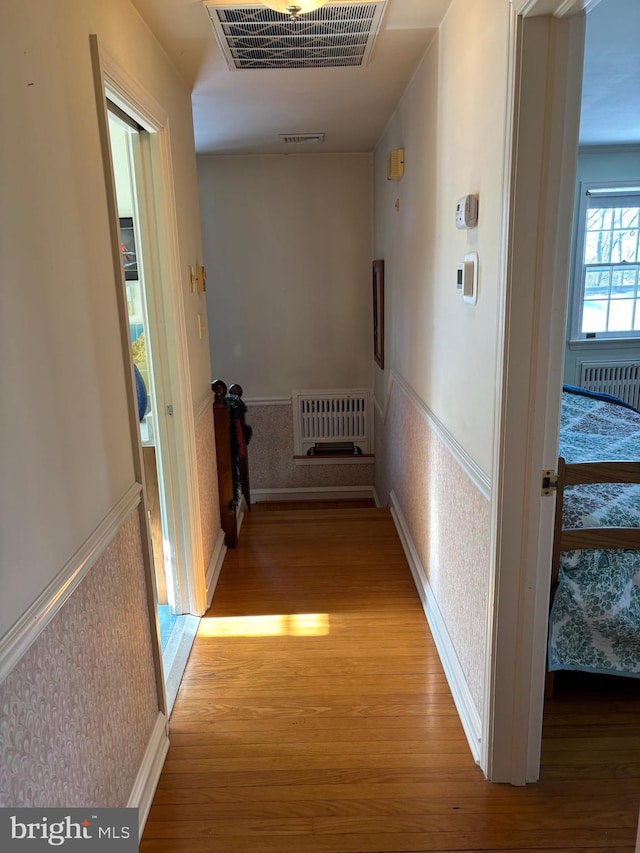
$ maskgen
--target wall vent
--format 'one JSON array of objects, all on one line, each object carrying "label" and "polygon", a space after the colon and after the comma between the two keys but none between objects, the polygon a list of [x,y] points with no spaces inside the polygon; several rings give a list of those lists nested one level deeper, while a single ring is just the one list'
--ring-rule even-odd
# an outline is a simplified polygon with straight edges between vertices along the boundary
[{"label": "wall vent", "polygon": [[630,362],[590,363],[580,362],[579,383],[580,387],[617,396],[634,407],[640,409],[640,363]]},{"label": "wall vent", "polygon": [[305,134],[279,134],[280,141],[287,145],[296,145],[319,144],[324,143],[325,133],[307,133]]},{"label": "wall vent", "polygon": [[231,70],[254,69],[316,68],[346,66],[363,66],[368,63],[387,0],[365,0],[349,3],[334,2],[304,15],[298,21],[291,21],[288,16],[259,5],[221,5],[212,0],[203,0],[222,51]]},{"label": "wall vent", "polygon": [[361,449],[363,454],[373,453],[371,394],[370,390],[356,389],[323,391],[294,391],[292,395],[294,426],[294,455],[303,456],[318,442],[352,442]]}]

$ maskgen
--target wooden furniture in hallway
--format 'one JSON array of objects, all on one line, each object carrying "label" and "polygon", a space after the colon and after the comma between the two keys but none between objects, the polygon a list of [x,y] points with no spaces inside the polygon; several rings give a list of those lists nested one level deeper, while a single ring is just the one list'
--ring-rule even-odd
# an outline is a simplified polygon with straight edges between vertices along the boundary
[{"label": "wooden furniture in hallway", "polygon": [[236,546],[238,538],[238,525],[237,510],[239,499],[243,497],[249,510],[251,506],[246,431],[242,400],[243,390],[240,385],[234,384],[229,387],[219,378],[212,383],[214,398],[213,408],[221,526],[225,536],[225,546],[232,548]]},{"label": "wooden furniture in hallway", "polygon": [[361,853],[464,850],[572,853],[633,853],[640,786],[640,700],[631,698],[622,712],[619,702],[584,696],[575,710],[569,700],[555,700],[548,719],[541,782],[524,788],[489,784],[472,760],[393,522],[387,510],[363,509],[253,512],[245,521],[237,548],[227,553],[212,606],[202,621],[170,721],[171,744],[141,844],[141,853]]}]

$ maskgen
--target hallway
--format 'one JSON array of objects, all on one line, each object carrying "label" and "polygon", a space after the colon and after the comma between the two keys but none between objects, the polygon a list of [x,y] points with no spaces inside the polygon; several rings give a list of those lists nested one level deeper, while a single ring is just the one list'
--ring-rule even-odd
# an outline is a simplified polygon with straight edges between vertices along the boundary
[{"label": "hallway", "polygon": [[391,516],[385,509],[315,509],[251,513],[245,521],[237,550],[228,552],[211,608],[203,619],[171,718],[171,744],[140,848],[143,853],[340,853],[386,851],[500,850],[579,851],[629,853],[633,850],[638,809],[638,699],[592,708],[586,698],[581,705],[584,739],[577,738],[566,702],[557,699],[544,748],[542,782],[524,789],[488,784],[472,760]]}]

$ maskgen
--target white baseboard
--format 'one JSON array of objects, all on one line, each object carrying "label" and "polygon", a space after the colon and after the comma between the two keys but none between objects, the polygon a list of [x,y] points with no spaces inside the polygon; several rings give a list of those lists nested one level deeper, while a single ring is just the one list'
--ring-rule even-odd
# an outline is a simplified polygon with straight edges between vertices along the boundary
[{"label": "white baseboard", "polygon": [[169,746],[167,717],[160,711],[155,723],[127,805],[128,808],[137,808],[139,813],[139,837],[141,839]]},{"label": "white baseboard", "polygon": [[429,582],[395,493],[391,491],[390,496],[391,513],[397,530],[435,643],[462,725],[475,761],[479,764],[481,757],[482,735],[482,721],[470,691],[461,666]]},{"label": "white baseboard", "polygon": [[372,490],[372,495],[376,508],[381,508],[384,506],[383,505],[376,490],[375,485]]},{"label": "white baseboard", "polygon": [[373,499],[374,486],[343,486],[341,487],[315,487],[293,488],[259,489],[252,490],[251,494],[252,502],[256,503],[270,501],[291,501],[358,500]]},{"label": "white baseboard", "polygon": [[222,566],[227,549],[224,540],[225,538],[224,533],[220,528],[214,548],[212,556],[206,575],[206,600],[207,608],[210,606],[219,577]]}]

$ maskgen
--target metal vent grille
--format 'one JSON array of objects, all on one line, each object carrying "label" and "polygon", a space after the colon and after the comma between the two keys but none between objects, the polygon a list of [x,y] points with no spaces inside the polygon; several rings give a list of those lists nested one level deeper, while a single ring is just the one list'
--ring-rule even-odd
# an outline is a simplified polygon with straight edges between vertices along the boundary
[{"label": "metal vent grille", "polygon": [[231,70],[252,69],[320,68],[325,67],[360,66],[367,65],[387,0],[375,0],[371,2],[341,3],[330,4],[304,15],[298,21],[291,21],[288,16],[262,6],[211,6],[204,1],[218,41]]},{"label": "metal vent grille", "polygon": [[325,134],[323,133],[308,133],[304,134],[280,134],[280,140],[286,145],[320,144],[324,142]]},{"label": "metal vent grille", "polygon": [[372,430],[371,391],[364,389],[344,389],[344,390],[298,391],[293,392],[292,396],[294,423],[294,454],[305,455],[316,442],[328,441],[355,442],[365,454],[373,452]]}]

